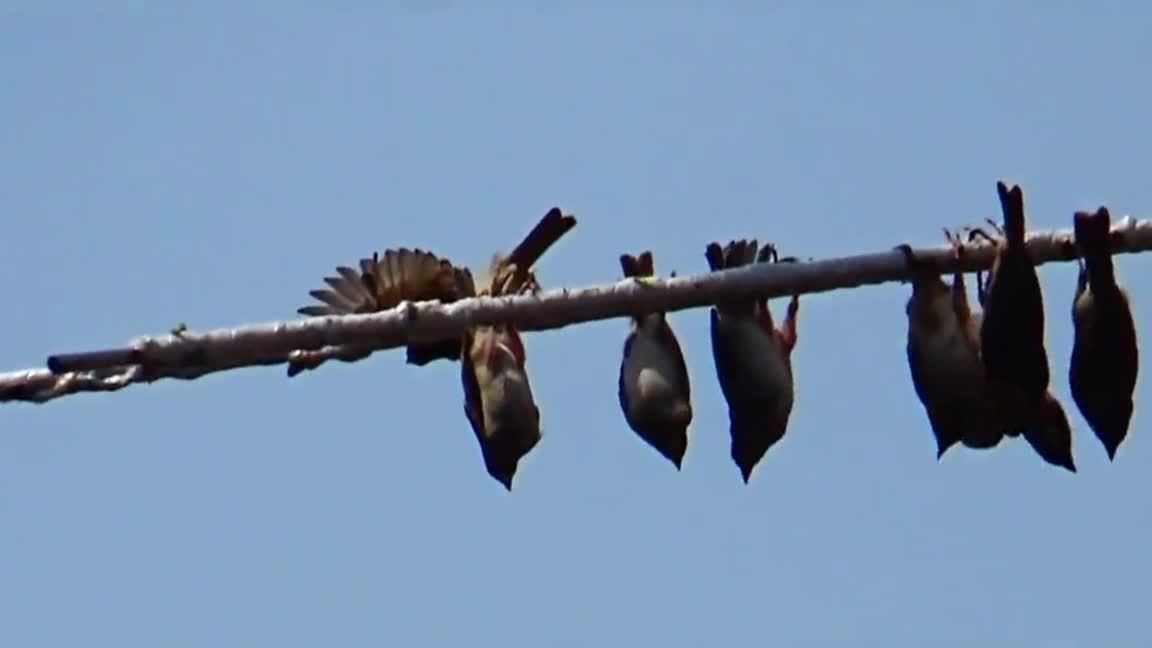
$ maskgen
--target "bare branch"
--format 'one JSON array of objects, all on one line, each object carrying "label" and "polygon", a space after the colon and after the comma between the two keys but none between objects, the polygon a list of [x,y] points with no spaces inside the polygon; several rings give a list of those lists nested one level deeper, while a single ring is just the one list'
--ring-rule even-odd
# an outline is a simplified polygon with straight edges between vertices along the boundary
[{"label": "bare branch", "polygon": [[[292,361],[291,375],[333,358],[349,361],[359,360],[378,350],[399,347],[413,341],[432,341],[453,337],[478,324],[507,321],[524,331],[548,330],[584,322],[628,316],[636,312],[654,310],[675,311],[708,305],[724,299],[754,295],[775,296],[816,293],[910,279],[903,253],[891,250],[870,254],[789,264],[759,264],[718,272],[640,282],[632,280],[577,289],[556,289],[536,295],[468,298],[447,305],[436,302],[403,303],[394,309],[377,313],[321,317],[247,325],[198,333],[193,331],[137,339],[127,348],[52,356],[48,361],[50,371],[32,369],[0,374],[0,402],[13,400],[41,402],[80,391],[113,391],[135,382],[149,382],[162,378],[192,379],[206,374],[246,366],[271,365]],[[949,246],[915,249],[916,258],[939,265],[942,272],[988,270],[995,254],[990,244],[977,244],[960,260],[955,259]],[[1072,229],[1030,233],[1027,245],[1037,265],[1075,259]],[[1128,254],[1152,250],[1152,220],[1127,217],[1113,224],[1114,251]]]}]

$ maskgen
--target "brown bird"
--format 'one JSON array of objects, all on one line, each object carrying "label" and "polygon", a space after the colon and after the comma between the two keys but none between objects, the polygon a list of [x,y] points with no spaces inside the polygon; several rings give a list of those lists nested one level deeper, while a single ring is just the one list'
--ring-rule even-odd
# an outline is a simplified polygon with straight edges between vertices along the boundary
[{"label": "brown bird", "polygon": [[[372,257],[360,259],[358,271],[346,266],[336,267],[337,277],[324,277],[324,282],[331,288],[312,290],[309,294],[323,304],[300,307],[298,313],[309,316],[320,316],[376,312],[393,308],[403,301],[438,301],[446,304],[472,295],[471,279],[466,268],[456,268],[449,260],[420,249],[397,248],[385,250],[382,256],[375,252]],[[437,359],[459,360],[460,355],[460,341],[456,337],[445,340],[409,345],[406,352],[408,364],[423,365]]]},{"label": "brown bird", "polygon": [[[519,461],[539,442],[539,410],[535,403],[526,371],[526,354],[520,334],[512,325],[496,323],[478,326],[465,333],[461,355],[461,376],[465,397],[464,410],[479,443],[488,473],[510,491]],[[540,288],[530,269],[544,252],[576,225],[576,219],[553,207],[508,256],[496,255],[492,260],[488,279],[483,283],[478,295],[499,296],[520,294]]]},{"label": "brown bird", "polygon": [[[997,186],[1003,212],[1003,239],[996,242],[997,254],[980,297],[984,312],[981,328],[981,351],[992,401],[1007,433],[1014,436],[1022,433],[1033,448],[1048,463],[1076,472],[1071,446],[1071,430],[1061,404],[1048,390],[1050,375],[1044,340],[1044,318],[1042,294],[1034,263],[1025,245],[1026,222],[1022,192],[1017,185],[1009,189],[1002,181]],[[975,228],[971,234],[992,238]]]},{"label": "brown bird", "polygon": [[1126,293],[1118,284],[1114,272],[1110,235],[1110,213],[1102,206],[1094,213],[1077,211],[1074,216],[1075,241],[1082,259],[1072,311],[1075,335],[1070,364],[1069,379],[1072,396],[1081,413],[1105,448],[1111,461],[1126,436],[1133,411],[1133,394],[1138,374],[1138,348],[1135,328]]},{"label": "brown bird", "polygon": [[[974,448],[988,448],[997,445],[1004,434],[990,400],[980,352],[980,332],[981,314],[970,309],[962,272],[955,272],[951,287],[944,281],[935,265],[916,258],[907,244],[897,247],[905,254],[909,268],[916,274],[912,280],[912,294],[906,304],[908,327],[906,351],[914,389],[925,410],[937,444],[937,460],[957,441]],[[945,228],[945,236],[953,246],[956,258],[962,258],[964,253],[963,241]]]},{"label": "brown bird", "polygon": [[[632,317],[630,332],[624,344],[618,384],[619,401],[627,423],[639,436],[680,469],[687,446],[687,428],[692,419],[689,377],[680,345],[663,312],[649,312]],[[621,254],[620,263],[625,278],[654,277],[654,261],[650,250],[636,256]]]},{"label": "brown bird", "polygon": [[[769,448],[784,436],[793,403],[793,378],[790,357],[797,340],[796,320],[799,304],[798,296],[791,298],[782,326],[775,328],[766,298],[751,298],[716,304],[710,311],[712,348],[718,379],[729,409],[732,460],[739,466],[744,482],[748,483],[753,470]],[[780,261],[773,246],[767,243],[757,254],[757,241],[732,241],[722,250],[718,243],[710,243],[706,250],[706,258],[712,271],[744,266],[755,262]]]}]

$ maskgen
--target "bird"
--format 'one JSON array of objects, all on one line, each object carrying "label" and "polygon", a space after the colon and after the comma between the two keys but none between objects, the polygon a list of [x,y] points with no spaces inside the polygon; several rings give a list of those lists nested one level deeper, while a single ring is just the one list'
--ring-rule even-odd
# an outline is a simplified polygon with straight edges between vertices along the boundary
[{"label": "bird", "polygon": [[[298,308],[301,315],[320,316],[375,312],[391,308],[403,301],[439,301],[446,304],[468,297],[514,295],[540,288],[531,269],[544,252],[575,226],[576,218],[553,207],[510,254],[492,256],[488,278],[481,282],[479,291],[470,269],[423,249],[393,248],[361,260],[359,272],[347,266],[337,267],[337,276],[323,278],[329,288],[310,291],[310,295],[321,303]],[[539,442],[539,414],[525,370],[525,349],[519,332],[512,325],[497,323],[471,327],[463,335],[441,340],[407,345],[407,364],[422,366],[439,359],[460,361],[465,414],[478,441],[487,472],[510,491],[519,460]]]},{"label": "bird", "polygon": [[[988,395],[988,388],[980,352],[980,335],[981,313],[970,308],[962,271],[954,272],[951,287],[942,279],[936,265],[916,257],[908,244],[896,247],[904,254],[909,269],[913,272],[912,291],[905,308],[908,321],[906,351],[914,389],[925,410],[937,444],[937,461],[953,445],[960,442],[970,448],[988,448],[996,446],[1003,437],[1003,430]],[[952,245],[955,258],[960,259],[964,256],[963,240],[946,228],[944,235]]]},{"label": "bird", "polygon": [[[540,439],[540,417],[527,374],[525,349],[521,335],[514,326],[506,323],[487,323],[466,330],[461,345],[461,378],[464,394],[464,411],[479,443],[486,469],[489,475],[511,491],[520,460],[536,446]],[[575,217],[563,214],[559,208],[552,208],[511,253],[494,255],[489,266],[488,278],[481,282],[476,296],[501,296],[522,294],[540,289],[531,268],[543,254],[576,224]]]},{"label": "bird", "polygon": [[[631,318],[630,331],[624,343],[618,383],[618,396],[626,422],[637,435],[680,469],[687,447],[687,429],[692,419],[689,376],[680,345],[663,311],[638,313]],[[649,250],[636,255],[624,254],[619,257],[623,275],[638,281],[655,276],[653,255]]]},{"label": "bird", "polygon": [[1074,214],[1075,243],[1081,259],[1072,311],[1075,332],[1069,371],[1070,391],[1080,412],[1104,447],[1111,462],[1127,434],[1133,410],[1133,394],[1138,376],[1138,347],[1135,327],[1126,292],[1117,282],[1112,258],[1110,213],[1105,206],[1093,212],[1079,211]]},{"label": "bird", "polygon": [[1009,386],[1023,397],[1034,401],[1042,398],[1049,385],[1049,368],[1044,342],[1044,317],[1042,293],[1034,263],[1025,244],[1026,223],[1022,190],[1016,185],[1010,187],[1001,181],[996,184],[1003,212],[1003,240],[997,246],[997,253],[986,284],[986,300],[981,328],[981,346],[987,375],[992,382]]},{"label": "bird", "polygon": [[[337,276],[323,277],[329,288],[312,290],[308,294],[321,303],[304,306],[297,309],[298,314],[309,316],[322,316],[378,312],[392,308],[404,301],[434,301],[449,303],[471,296],[471,280],[466,268],[454,266],[451,261],[419,248],[411,249],[402,247],[389,249],[360,260],[359,271],[347,266],[337,266]],[[438,359],[458,360],[460,355],[460,341],[457,336],[443,340],[409,344],[406,350],[406,363],[421,366]]]},{"label": "bird", "polygon": [[989,394],[1004,425],[1005,433],[1014,436],[1022,434],[1038,455],[1047,462],[1075,473],[1076,469],[1072,452],[1071,429],[1061,403],[1049,390],[1050,374],[1044,339],[1043,297],[1034,262],[1026,246],[1026,224],[1022,190],[1016,184],[1010,188],[1001,180],[996,183],[1004,218],[1000,239],[994,239],[978,228],[971,229],[970,238],[979,235],[993,242],[996,248],[996,255],[987,280],[979,293],[984,313],[980,331],[982,357],[989,386]]},{"label": "bird", "polygon": [[[793,294],[780,328],[775,327],[766,298],[748,298],[723,301],[710,309],[712,351],[718,380],[729,409],[731,456],[740,471],[744,484],[748,483],[754,469],[770,447],[784,436],[793,405],[794,395],[791,355],[797,340],[796,320],[799,307],[799,297]],[[753,263],[780,262],[775,247],[769,243],[758,251],[757,240],[733,240],[722,249],[717,241],[707,245],[705,255],[712,271],[741,267]]]}]

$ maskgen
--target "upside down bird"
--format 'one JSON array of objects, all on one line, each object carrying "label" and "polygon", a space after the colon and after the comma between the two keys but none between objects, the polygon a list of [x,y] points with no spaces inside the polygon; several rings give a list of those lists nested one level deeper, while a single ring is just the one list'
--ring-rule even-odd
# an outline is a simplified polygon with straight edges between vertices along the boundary
[{"label": "upside down bird", "polygon": [[[637,435],[680,469],[687,446],[687,428],[692,419],[689,376],[680,345],[663,312],[648,312],[633,316],[624,346],[619,375],[618,392],[621,407],[627,422]],[[624,277],[642,280],[655,274],[653,256],[649,250],[635,256],[624,254],[619,258]]]},{"label": "upside down bird", "polygon": [[[710,311],[712,349],[719,383],[729,409],[731,445],[731,455],[747,485],[755,467],[770,447],[784,436],[793,405],[793,382],[791,355],[797,340],[796,321],[800,300],[794,295],[790,300],[784,321],[776,329],[765,298],[738,299],[716,304]],[[755,239],[733,241],[723,248],[716,242],[708,244],[705,255],[712,271],[741,267],[752,263],[779,262],[774,246],[767,244],[758,252]]]},{"label": "upside down bird", "polygon": [[1019,186],[1010,187],[999,181],[997,187],[1003,214],[1003,240],[995,241],[997,254],[981,298],[984,314],[980,332],[982,357],[991,392],[1007,433],[1022,433],[1034,450],[1048,463],[1076,472],[1072,451],[1072,432],[1062,405],[1048,390],[1050,377],[1044,339],[1043,297],[1034,262],[1026,246],[1026,227],[1023,195]]},{"label": "upside down bird", "polygon": [[[461,361],[461,378],[465,397],[464,410],[479,443],[488,473],[510,491],[519,462],[540,441],[539,411],[534,399],[526,371],[526,353],[520,334],[513,325],[498,323],[478,326],[466,332],[462,342]],[[509,255],[494,255],[489,268],[489,275],[477,295],[499,296],[519,294],[539,289],[532,267],[544,253],[576,224],[576,219],[555,208],[549,211]]]},{"label": "upside down bird", "polygon": [[[304,306],[297,311],[304,315],[317,316],[374,312],[389,309],[404,301],[436,300],[446,304],[466,297],[516,295],[540,288],[531,269],[541,256],[577,223],[575,218],[553,207],[509,254],[492,257],[488,276],[477,289],[470,270],[421,249],[394,248],[360,261],[360,272],[344,266],[337,268],[338,277],[324,277],[329,288],[310,292],[322,305]],[[407,363],[421,366],[437,360],[460,360],[465,414],[478,441],[488,474],[510,490],[520,460],[539,442],[539,414],[526,373],[526,354],[520,333],[510,324],[494,323],[469,328],[460,338],[408,344]]]},{"label": "upside down bird", "polygon": [[1112,256],[1110,213],[1102,206],[1095,212],[1076,212],[1074,216],[1075,243],[1082,259],[1072,311],[1075,334],[1070,364],[1069,379],[1072,396],[1080,412],[1105,448],[1110,460],[1114,460],[1118,448],[1126,437],[1133,410],[1133,395],[1138,375],[1138,349],[1135,326],[1126,294],[1116,280]]},{"label": "upside down bird", "polygon": [[[982,316],[970,308],[962,272],[954,272],[951,287],[942,279],[935,265],[916,258],[910,246],[902,245],[897,248],[904,253],[909,268],[913,270],[912,293],[906,304],[908,327],[906,351],[914,389],[924,407],[937,444],[937,460],[958,441],[971,448],[989,448],[998,444],[1003,436],[1002,426],[991,402],[980,352],[980,328]],[[963,242],[951,231],[944,231],[957,259],[964,256]]]}]

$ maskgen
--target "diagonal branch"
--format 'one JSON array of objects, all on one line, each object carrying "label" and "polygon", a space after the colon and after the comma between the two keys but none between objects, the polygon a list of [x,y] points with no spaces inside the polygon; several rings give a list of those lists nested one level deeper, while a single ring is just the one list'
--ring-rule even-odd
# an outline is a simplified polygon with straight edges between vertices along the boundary
[{"label": "diagonal branch", "polygon": [[[0,401],[42,402],[81,391],[114,391],[130,384],[168,378],[193,379],[206,374],[240,367],[282,364],[296,357],[299,371],[331,358],[355,361],[375,351],[461,335],[469,326],[500,321],[510,322],[523,331],[549,330],[584,322],[628,316],[636,312],[656,310],[673,311],[705,306],[728,298],[816,293],[910,279],[903,253],[891,250],[871,254],[787,264],[759,264],[717,272],[640,282],[629,280],[587,288],[550,290],[536,295],[470,298],[447,304],[432,302],[407,303],[380,313],[318,317],[140,338],[124,348],[52,356],[48,360],[49,370],[31,369],[0,374]],[[942,272],[988,270],[995,251],[987,244],[972,246],[962,260],[955,260],[948,245],[914,250],[918,259],[938,264]],[[1075,259],[1072,229],[1029,233],[1027,245],[1037,265]],[[1134,253],[1152,250],[1152,220],[1128,217],[1113,224],[1115,253]]]}]

